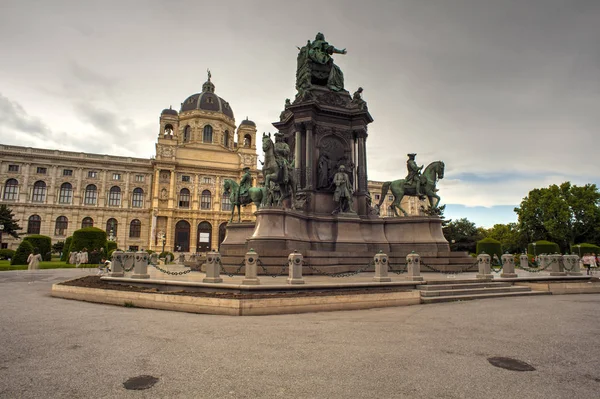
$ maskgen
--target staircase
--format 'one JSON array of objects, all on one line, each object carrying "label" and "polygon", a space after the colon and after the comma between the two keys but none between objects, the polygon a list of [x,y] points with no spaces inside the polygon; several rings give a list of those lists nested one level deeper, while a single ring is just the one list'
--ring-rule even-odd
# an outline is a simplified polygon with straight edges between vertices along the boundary
[{"label": "staircase", "polygon": [[549,294],[549,292],[536,291],[532,291],[530,287],[520,286],[513,286],[511,282],[476,281],[474,280],[463,280],[450,283],[447,281],[430,281],[426,284],[416,286],[420,290],[421,302],[425,304],[430,303],[446,302],[490,298]]}]

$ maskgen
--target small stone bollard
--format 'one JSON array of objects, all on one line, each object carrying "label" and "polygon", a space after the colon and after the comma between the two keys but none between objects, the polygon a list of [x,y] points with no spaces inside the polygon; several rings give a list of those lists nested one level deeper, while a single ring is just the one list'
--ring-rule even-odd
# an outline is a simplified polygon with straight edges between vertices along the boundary
[{"label": "small stone bollard", "polygon": [[247,285],[259,285],[260,281],[257,275],[257,262],[259,258],[257,253],[251,248],[245,255],[245,276],[243,280],[242,279],[242,284]]},{"label": "small stone bollard", "polygon": [[420,274],[420,255],[413,252],[407,255],[406,259],[407,265],[407,280],[416,281],[423,281],[423,278]]},{"label": "small stone bollard", "polygon": [[521,254],[519,260],[520,258],[520,267],[524,270],[529,267],[528,256],[525,254]]},{"label": "small stone bollard", "polygon": [[149,257],[148,253],[144,251],[136,251],[134,257],[134,269],[131,278],[146,279],[150,277],[148,273],[147,273]]},{"label": "small stone bollard", "polygon": [[551,265],[551,269],[550,276],[566,276],[567,274],[564,270],[562,263],[562,255],[558,254],[553,254],[555,255],[549,255],[548,257],[552,263]]},{"label": "small stone bollard", "polygon": [[185,261],[185,254],[181,253],[178,258],[178,262],[177,263],[181,265],[184,265]]},{"label": "small stone bollard", "polygon": [[550,260],[549,256],[545,254],[543,254],[538,256],[539,269],[546,270],[547,270],[549,266]]},{"label": "small stone bollard", "polygon": [[112,254],[111,271],[109,274],[110,277],[122,277],[124,276],[123,265],[123,252],[121,251],[117,251],[115,250]]},{"label": "small stone bollard", "polygon": [[391,278],[388,275],[389,259],[387,254],[383,253],[383,251],[379,251],[374,257],[375,271],[375,276],[373,277],[373,281],[380,282],[391,282]]},{"label": "small stone bollard", "polygon": [[207,255],[205,266],[206,272],[206,276],[203,280],[204,283],[220,283],[224,280],[220,276],[220,267],[221,257],[219,252],[213,251],[209,251]]},{"label": "small stone bollard", "polygon": [[514,278],[518,277],[516,273],[515,272],[515,265],[514,258],[512,254],[503,254],[501,257],[501,261],[503,266],[502,271],[502,272],[499,277],[506,278]]},{"label": "small stone bollard", "polygon": [[477,279],[488,280],[494,279],[491,273],[490,263],[491,259],[490,255],[482,253],[477,256],[478,264],[479,270],[478,268],[479,273],[476,276]]},{"label": "small stone bollard", "polygon": [[305,282],[302,275],[303,261],[303,255],[296,250],[288,256],[288,264],[289,272],[287,282],[289,284],[304,284]]},{"label": "small stone bollard", "polygon": [[165,257],[165,265],[171,264],[170,263],[172,259],[171,254],[167,254]]},{"label": "small stone bollard", "polygon": [[584,275],[581,271],[580,264],[580,260],[578,256],[576,255],[564,255],[563,258],[563,265],[566,265],[565,270],[566,271],[568,275]]}]

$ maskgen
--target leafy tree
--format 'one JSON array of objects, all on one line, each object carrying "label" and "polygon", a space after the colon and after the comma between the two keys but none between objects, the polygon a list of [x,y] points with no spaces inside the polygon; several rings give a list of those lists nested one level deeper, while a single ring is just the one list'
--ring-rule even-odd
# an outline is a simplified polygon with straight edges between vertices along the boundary
[{"label": "leafy tree", "polygon": [[19,220],[15,219],[11,209],[4,204],[0,205],[0,224],[4,225],[2,232],[10,235],[15,238],[19,238],[19,234],[18,231],[23,229],[18,225]]},{"label": "leafy tree", "polygon": [[65,242],[63,241],[59,241],[52,245],[52,251],[55,253],[62,253],[64,249],[65,245]]},{"label": "leafy tree", "polygon": [[491,228],[487,230],[487,237],[500,241],[503,251],[511,253],[519,253],[523,252],[527,242],[522,235],[518,227],[517,223],[510,223],[506,224],[496,224]]},{"label": "leafy tree", "polygon": [[600,237],[600,194],[595,184],[588,184],[582,187],[573,185],[569,182],[564,182],[560,186],[552,185],[547,188],[535,189],[529,192],[528,196],[523,199],[519,207],[515,208],[519,222],[519,228],[527,241],[549,240],[558,244],[563,252],[569,249],[570,244],[580,242],[597,242]]},{"label": "leafy tree", "polygon": [[27,259],[30,254],[33,253],[34,249],[32,245],[29,241],[22,241],[15,252],[14,256],[11,260],[11,265],[28,265]]},{"label": "leafy tree", "polygon": [[465,218],[455,220],[450,220],[442,229],[445,237],[450,244],[451,251],[466,251],[472,253],[474,253],[476,249],[476,242],[483,238],[482,232],[478,230],[474,223]]}]

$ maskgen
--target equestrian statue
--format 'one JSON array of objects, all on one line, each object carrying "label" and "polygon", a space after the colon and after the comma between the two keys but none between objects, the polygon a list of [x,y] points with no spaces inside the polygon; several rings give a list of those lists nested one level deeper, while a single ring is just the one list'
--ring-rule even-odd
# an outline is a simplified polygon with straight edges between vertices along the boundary
[{"label": "equestrian statue", "polygon": [[290,149],[287,143],[283,139],[283,133],[279,132],[274,134],[276,140],[275,144],[271,139],[271,134],[267,134],[263,133],[262,142],[262,146],[264,153],[264,162],[262,171],[264,177],[265,197],[263,197],[262,206],[281,205],[285,199],[290,199],[292,209],[295,209],[296,195],[296,177],[293,168],[293,163],[290,159]]},{"label": "equestrian statue", "polygon": [[379,210],[389,190],[393,193],[394,200],[391,206],[394,212],[395,216],[399,216],[398,209],[406,216],[408,216],[407,212],[401,207],[401,201],[405,195],[412,196],[417,196],[421,199],[427,198],[431,209],[437,208],[441,198],[435,193],[439,190],[436,187],[437,180],[443,178],[445,166],[443,161],[435,161],[428,165],[421,174],[422,166],[418,166],[415,160],[416,154],[408,154],[409,159],[407,162],[408,176],[404,179],[385,182],[383,185],[380,200],[375,209]]},{"label": "equestrian statue", "polygon": [[258,208],[260,207],[263,200],[266,195],[264,187],[252,187],[252,178],[249,172],[250,168],[246,167],[244,170],[244,175],[241,180],[239,186],[236,181],[229,179],[224,179],[224,191],[225,195],[229,195],[230,202],[232,207],[231,212],[231,216],[229,222],[232,222],[234,216],[236,206],[238,210],[238,222],[241,222],[241,206],[245,206],[252,203]]}]

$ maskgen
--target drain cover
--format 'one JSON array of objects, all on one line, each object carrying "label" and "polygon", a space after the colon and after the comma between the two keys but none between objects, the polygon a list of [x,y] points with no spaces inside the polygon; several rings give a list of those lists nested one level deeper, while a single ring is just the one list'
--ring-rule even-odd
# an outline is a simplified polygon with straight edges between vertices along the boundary
[{"label": "drain cover", "polygon": [[142,376],[133,377],[129,379],[123,383],[125,389],[132,390],[142,390],[151,388],[157,381],[158,383],[158,378],[152,376],[146,375],[140,375]]},{"label": "drain cover", "polygon": [[511,358],[503,357],[492,357],[487,359],[493,366],[509,370],[516,371],[532,371],[537,370],[529,364],[519,360]]}]

